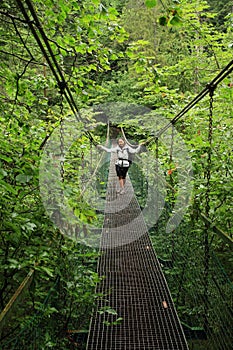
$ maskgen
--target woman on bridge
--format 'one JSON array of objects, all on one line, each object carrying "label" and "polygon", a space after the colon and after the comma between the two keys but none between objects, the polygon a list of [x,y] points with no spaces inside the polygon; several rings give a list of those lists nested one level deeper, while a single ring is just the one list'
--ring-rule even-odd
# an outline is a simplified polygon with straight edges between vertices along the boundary
[{"label": "woman on bridge", "polygon": [[126,144],[126,142],[121,138],[119,138],[116,147],[108,148],[104,146],[100,145],[97,145],[97,148],[105,151],[111,153],[111,152],[116,153],[117,153],[117,159],[115,163],[116,173],[119,180],[119,183],[120,187],[117,191],[117,193],[124,194],[125,192],[125,187],[126,177],[131,161],[128,154],[132,154],[139,153],[141,149],[141,146],[145,143],[141,143],[137,148],[133,148]]}]

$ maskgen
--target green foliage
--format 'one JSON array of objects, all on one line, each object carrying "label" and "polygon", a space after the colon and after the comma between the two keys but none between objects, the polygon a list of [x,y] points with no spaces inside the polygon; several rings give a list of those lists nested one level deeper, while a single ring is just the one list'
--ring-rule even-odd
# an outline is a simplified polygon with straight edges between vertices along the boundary
[{"label": "green foliage", "polygon": [[[40,160],[45,142],[59,123],[62,114],[71,114],[70,106],[59,91],[56,80],[14,1],[9,0],[0,2],[0,121],[1,125],[0,142],[1,146],[0,163],[0,232],[1,241],[0,250],[0,301],[2,310],[30,269],[36,270],[34,280],[22,303],[6,325],[4,342],[18,341],[21,349],[30,348],[35,335],[39,348],[72,348],[67,330],[87,330],[92,308],[98,295],[94,294],[95,285],[100,279],[96,273],[96,262],[98,255],[95,249],[86,248],[61,235],[46,215],[40,196],[38,176]],[[114,102],[114,107],[106,109],[126,131],[127,137],[138,142],[154,135],[157,130],[157,122],[160,115],[170,121],[232,58],[232,10],[228,1],[143,1],[105,0],[63,1],[40,0],[32,2],[55,56],[78,106],[84,108],[105,102]],[[180,315],[186,323],[203,326],[203,287],[200,273],[203,269],[203,238],[204,226],[199,220],[194,224],[197,206],[203,212],[206,208],[208,157],[209,148],[208,134],[209,100],[205,98],[175,125],[189,150],[194,172],[194,191],[188,214],[184,219],[182,230],[176,234],[172,233],[164,240],[166,234],[163,229],[173,210],[177,196],[176,192],[168,191],[166,199],[167,213],[158,224],[160,228],[153,239],[158,254],[165,261],[177,257],[176,264],[173,269],[165,269],[165,273]],[[233,238],[232,214],[232,117],[233,78],[231,73],[216,89],[214,96],[213,131],[209,192],[211,220]],[[92,165],[90,160],[91,146],[87,137],[81,133],[80,138],[71,146],[64,165],[65,173],[64,179],[65,197],[74,214],[80,222],[78,236],[84,239],[89,233],[87,228],[90,223],[102,227],[102,217],[92,208],[93,190],[87,190],[83,196],[83,182],[88,181]],[[178,191],[178,183],[175,159],[170,159],[170,145],[159,143],[159,156],[166,183]],[[154,174],[153,164],[139,170],[134,163],[130,171],[141,208],[145,205],[147,183],[144,174],[150,179]],[[211,248],[232,279],[232,258],[228,248],[221,240],[214,236]],[[104,199],[107,180],[107,163],[97,171],[95,187],[100,196]],[[125,103],[133,103],[148,107],[154,111],[149,118],[145,115],[125,115]],[[230,300],[229,284],[214,263],[214,254],[211,258],[211,273],[219,271],[215,283],[221,286],[226,300]],[[89,116],[85,126],[93,131],[98,142],[105,139],[105,127]],[[211,284],[210,291],[211,297],[210,316],[214,314],[214,308],[222,308],[217,289]],[[114,309],[100,310],[114,318],[105,322],[110,326],[121,323]],[[155,143],[149,143],[148,148],[154,160],[156,154]],[[212,326],[217,335],[221,329],[211,316]],[[219,314],[227,326],[227,320],[220,309]],[[136,175],[142,171],[141,184]],[[11,342],[8,348],[14,349]],[[83,126],[76,124],[83,131]]]},{"label": "green foliage", "polygon": [[209,0],[207,1],[210,7],[211,12],[215,12],[215,16],[211,19],[211,21],[213,24],[215,26],[220,30],[226,31],[225,21],[229,18],[230,19],[232,15],[232,4],[227,0]]},{"label": "green foliage", "polygon": [[155,7],[157,3],[157,0],[145,0],[145,5],[149,8]]},{"label": "green foliage", "polygon": [[[0,95],[1,131],[0,135],[1,151],[0,159],[1,229],[1,273],[0,284],[1,296],[0,301],[2,310],[31,268],[35,269],[35,278],[29,292],[25,297],[23,305],[18,305],[4,330],[4,344],[9,343],[12,350],[17,339],[19,348],[29,348],[36,338],[38,348],[67,348],[71,346],[66,333],[68,329],[87,329],[93,305],[96,299],[95,286],[99,279],[95,271],[97,252],[74,243],[60,234],[46,215],[40,196],[38,176],[41,155],[47,138],[59,124],[62,112],[70,113],[69,106],[59,92],[56,81],[31,33],[25,23],[19,9],[13,1],[3,1],[0,6],[0,31],[2,39],[0,43],[0,78],[1,82]],[[99,1],[61,1],[56,3],[50,0],[33,3],[37,14],[59,65],[79,106],[86,106],[88,100],[100,88],[99,84],[114,62],[124,55],[120,48],[127,36],[124,30],[119,24],[117,11],[112,7],[105,8]],[[85,225],[97,220],[96,213],[80,195],[82,182],[78,171],[82,168],[81,152],[90,153],[90,145],[84,136],[73,147],[65,165],[65,179],[66,191],[69,202],[80,222],[79,236],[87,235]],[[68,163],[76,151],[76,163]],[[87,120],[91,128],[92,119]],[[35,335],[39,328],[40,334]]]}]

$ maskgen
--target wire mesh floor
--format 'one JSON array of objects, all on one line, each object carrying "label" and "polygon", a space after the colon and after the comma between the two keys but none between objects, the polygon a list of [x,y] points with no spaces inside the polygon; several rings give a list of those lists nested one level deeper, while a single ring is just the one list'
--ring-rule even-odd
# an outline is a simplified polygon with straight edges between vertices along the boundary
[{"label": "wire mesh floor", "polygon": [[179,350],[189,349],[170,294],[167,284],[152,246],[140,208],[134,195],[132,186],[128,177],[126,185],[126,193],[121,195],[116,194],[117,180],[114,167],[114,157],[112,157],[110,166],[105,211],[105,216],[100,249],[101,254],[98,264],[98,274],[105,277],[97,287],[97,292],[104,296],[98,300],[96,309],[91,320],[86,350],[136,350],[175,349]]}]

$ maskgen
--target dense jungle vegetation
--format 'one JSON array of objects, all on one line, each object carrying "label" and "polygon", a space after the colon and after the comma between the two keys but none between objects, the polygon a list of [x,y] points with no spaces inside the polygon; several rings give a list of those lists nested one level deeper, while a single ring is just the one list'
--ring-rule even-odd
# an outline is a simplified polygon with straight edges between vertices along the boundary
[{"label": "dense jungle vegetation", "polygon": [[[167,222],[178,210],[176,203],[180,193],[178,174],[186,164],[179,164],[171,132],[159,141],[158,151],[153,137],[166,120],[170,120],[186,106],[233,59],[233,4],[228,0],[53,0],[32,0],[40,26],[30,12],[30,1],[2,0],[0,4],[0,146],[0,236],[0,301],[1,312],[28,275],[28,284],[7,315],[0,319],[1,348],[6,349],[84,349],[92,309],[100,295],[95,293],[95,284],[103,278],[97,274],[98,247],[81,243],[88,239],[90,224],[100,230],[103,217],[101,204],[92,205],[92,188],[83,193],[83,183],[87,182],[101,156],[95,147],[96,143],[105,143],[107,130],[106,119],[110,120],[110,138],[118,137],[122,125],[128,139],[136,143],[152,139],[142,156],[149,161],[140,169],[134,163],[129,171],[141,208],[145,206],[147,180],[154,176],[156,155],[158,155],[160,167],[167,190],[164,209],[157,223],[149,230],[157,255],[160,260],[191,349],[231,349],[233,313],[232,296],[232,244],[233,234],[232,213],[233,169],[233,73],[228,74],[214,90],[213,101],[207,95],[177,122],[175,127],[185,144],[192,166],[192,191],[181,224],[173,230],[166,230]],[[73,227],[70,222],[63,222],[64,232],[53,222],[62,218],[53,218],[47,213],[43,196],[50,199],[53,195],[47,188],[42,194],[40,187],[40,168],[46,144],[57,131],[54,172],[61,169],[66,200],[79,224],[75,232],[77,239],[69,238],[69,232]],[[95,185],[103,200],[106,189],[108,162],[95,172]],[[72,133],[73,128],[78,131],[65,160],[60,157],[64,153],[62,132]],[[52,57],[45,43],[40,47],[36,38],[44,39],[38,28],[42,28],[60,70],[51,58],[51,67],[45,57]],[[152,112],[149,119],[147,114],[127,112],[127,106],[142,106]],[[61,125],[64,119],[76,115],[72,123],[64,132]],[[63,204],[59,202],[53,213],[58,216]],[[138,181],[138,171],[142,172],[142,181]],[[48,181],[53,182],[53,175],[48,175]],[[26,9],[26,19],[22,7]]]}]

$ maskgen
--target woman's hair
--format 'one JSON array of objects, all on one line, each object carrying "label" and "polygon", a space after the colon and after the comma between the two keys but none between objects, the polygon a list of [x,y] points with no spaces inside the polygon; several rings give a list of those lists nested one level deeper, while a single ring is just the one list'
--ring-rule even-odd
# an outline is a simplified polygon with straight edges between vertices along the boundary
[{"label": "woman's hair", "polygon": [[125,140],[123,138],[119,138],[117,142],[119,144],[120,139],[121,140],[125,143]]}]

